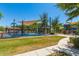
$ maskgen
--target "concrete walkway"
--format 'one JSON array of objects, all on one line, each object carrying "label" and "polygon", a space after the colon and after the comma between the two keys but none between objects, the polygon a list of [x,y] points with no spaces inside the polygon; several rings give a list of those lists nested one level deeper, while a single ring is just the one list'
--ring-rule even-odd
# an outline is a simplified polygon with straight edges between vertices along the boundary
[{"label": "concrete walkway", "polygon": [[[71,56],[79,56],[79,49],[72,47],[71,48],[69,43],[68,45],[69,39],[70,38],[66,38],[64,39],[59,41],[58,46],[60,51],[65,53]],[[70,37],[72,37],[71,35]],[[78,35],[77,37],[79,37]]]},{"label": "concrete walkway", "polygon": [[57,46],[52,46],[44,48],[36,50],[35,50],[28,52],[16,55],[14,56],[44,56],[48,55],[52,53],[54,53],[54,51],[52,51],[52,48],[57,48]]}]

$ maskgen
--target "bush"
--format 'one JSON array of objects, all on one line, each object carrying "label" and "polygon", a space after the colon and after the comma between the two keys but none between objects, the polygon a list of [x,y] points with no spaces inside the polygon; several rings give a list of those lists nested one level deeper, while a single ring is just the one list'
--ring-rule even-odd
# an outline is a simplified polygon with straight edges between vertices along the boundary
[{"label": "bush", "polygon": [[54,32],[49,33],[52,34],[54,34]]},{"label": "bush", "polygon": [[2,26],[0,26],[0,31],[4,31],[5,28]]},{"label": "bush", "polygon": [[74,47],[79,48],[79,37],[75,38],[71,37],[70,39],[70,43],[73,43],[74,45]]}]

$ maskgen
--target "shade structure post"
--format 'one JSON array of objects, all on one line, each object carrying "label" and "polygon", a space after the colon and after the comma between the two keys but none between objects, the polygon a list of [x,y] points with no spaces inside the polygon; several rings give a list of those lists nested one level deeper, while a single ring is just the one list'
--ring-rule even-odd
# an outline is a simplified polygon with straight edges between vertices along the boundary
[{"label": "shade structure post", "polygon": [[23,37],[24,33],[24,21],[22,19],[21,28],[21,34]]}]

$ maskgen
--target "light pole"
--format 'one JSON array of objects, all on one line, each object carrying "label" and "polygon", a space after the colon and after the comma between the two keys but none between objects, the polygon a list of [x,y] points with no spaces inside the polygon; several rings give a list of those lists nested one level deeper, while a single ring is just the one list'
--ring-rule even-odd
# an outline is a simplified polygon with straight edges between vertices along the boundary
[{"label": "light pole", "polygon": [[49,20],[50,18],[50,34],[52,29],[52,27],[51,29],[52,25],[52,21],[50,16]]}]

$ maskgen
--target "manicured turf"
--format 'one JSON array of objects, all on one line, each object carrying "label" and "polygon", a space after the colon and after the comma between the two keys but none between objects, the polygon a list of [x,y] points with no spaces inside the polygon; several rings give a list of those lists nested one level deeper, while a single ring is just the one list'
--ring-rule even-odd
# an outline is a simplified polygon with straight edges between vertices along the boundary
[{"label": "manicured turf", "polygon": [[1,40],[3,39],[0,40],[0,55],[13,55],[25,52],[37,49],[45,47],[52,46],[56,44],[57,44],[60,39],[65,38],[61,36],[44,36],[42,37],[37,37],[23,38],[14,38],[10,40],[8,39],[4,40],[6,39]]}]

